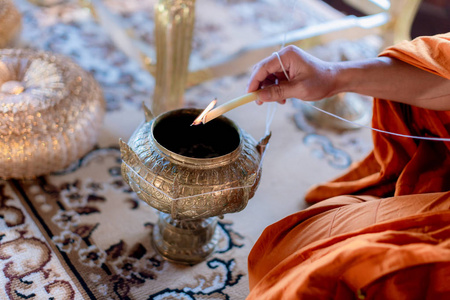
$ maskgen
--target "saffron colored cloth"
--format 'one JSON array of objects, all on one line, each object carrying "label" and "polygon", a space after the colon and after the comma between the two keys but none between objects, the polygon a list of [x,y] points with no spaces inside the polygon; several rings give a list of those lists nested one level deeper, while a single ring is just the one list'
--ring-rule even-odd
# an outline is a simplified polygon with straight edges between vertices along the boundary
[{"label": "saffron colored cloth", "polygon": [[[315,204],[266,228],[254,246],[248,258],[250,293],[247,300],[259,299],[450,299],[450,173],[450,142],[411,139],[373,132],[374,150],[363,160],[355,165],[344,175],[332,181],[312,188],[306,195],[306,200]],[[450,138],[450,112],[433,111],[380,99],[374,99],[373,116],[373,126],[380,129],[409,135],[443,137]],[[423,37],[388,48],[381,55],[396,58],[450,80],[450,34]]]},{"label": "saffron colored cloth", "polygon": [[290,216],[266,228],[250,253],[248,261],[250,293],[246,300],[283,299],[363,299],[450,299],[450,222],[450,192],[375,199],[355,196],[340,196],[323,201],[305,210]]},{"label": "saffron colored cloth", "polygon": [[[349,194],[358,195],[372,195],[382,197],[444,191],[450,190],[450,143],[412,139],[373,131],[374,150],[363,160],[353,165],[347,173],[330,182],[312,187],[305,196],[305,201],[312,203],[336,196]],[[450,112],[429,110],[395,102],[374,98],[372,127],[383,130],[407,135],[450,138]],[[384,51],[380,55],[398,59],[445,78],[450,79],[450,33],[431,37],[421,37],[409,42],[403,42]]]}]

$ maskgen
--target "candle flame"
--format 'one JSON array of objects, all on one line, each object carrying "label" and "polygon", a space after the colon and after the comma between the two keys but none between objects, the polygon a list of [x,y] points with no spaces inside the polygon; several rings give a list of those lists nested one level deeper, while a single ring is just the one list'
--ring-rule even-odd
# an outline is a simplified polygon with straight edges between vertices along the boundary
[{"label": "candle flame", "polygon": [[217,102],[217,99],[214,99],[203,111],[194,121],[191,125],[198,125],[201,123],[205,124],[205,120],[204,120],[206,116],[214,107]]}]

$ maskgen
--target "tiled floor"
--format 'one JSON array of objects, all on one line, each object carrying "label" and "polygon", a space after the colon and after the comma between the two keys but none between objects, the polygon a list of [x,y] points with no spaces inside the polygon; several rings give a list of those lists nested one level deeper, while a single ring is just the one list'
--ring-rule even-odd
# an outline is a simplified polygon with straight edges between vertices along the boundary
[{"label": "tiled floor", "polygon": [[[412,27],[411,34],[411,38],[424,35],[432,35],[441,33],[450,32],[450,0],[423,0],[420,6]],[[344,3],[343,0],[322,0],[337,9],[347,14],[353,14],[359,16],[363,15],[361,13]]]}]

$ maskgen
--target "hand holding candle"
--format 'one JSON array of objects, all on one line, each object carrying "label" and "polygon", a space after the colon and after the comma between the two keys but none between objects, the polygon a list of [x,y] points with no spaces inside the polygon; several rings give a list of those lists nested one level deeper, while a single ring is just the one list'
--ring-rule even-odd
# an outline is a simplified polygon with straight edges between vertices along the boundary
[{"label": "hand holding candle", "polygon": [[249,93],[231,100],[214,109],[213,108],[216,100],[210,103],[207,107],[194,121],[191,125],[198,125],[202,122],[204,124],[212,120],[233,109],[245,104],[249,103],[258,99],[258,95],[259,91],[254,91],[256,92]]}]

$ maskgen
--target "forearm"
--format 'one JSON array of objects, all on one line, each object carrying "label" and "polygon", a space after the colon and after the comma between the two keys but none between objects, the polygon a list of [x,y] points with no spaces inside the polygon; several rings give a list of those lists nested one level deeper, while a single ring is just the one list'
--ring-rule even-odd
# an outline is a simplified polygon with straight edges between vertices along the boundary
[{"label": "forearm", "polygon": [[380,57],[361,61],[351,61],[341,62],[336,64],[336,72],[335,93],[344,92],[354,92],[378,98],[401,102],[420,107],[437,110],[450,110],[450,81],[437,75],[430,73],[395,59],[384,57]]}]

